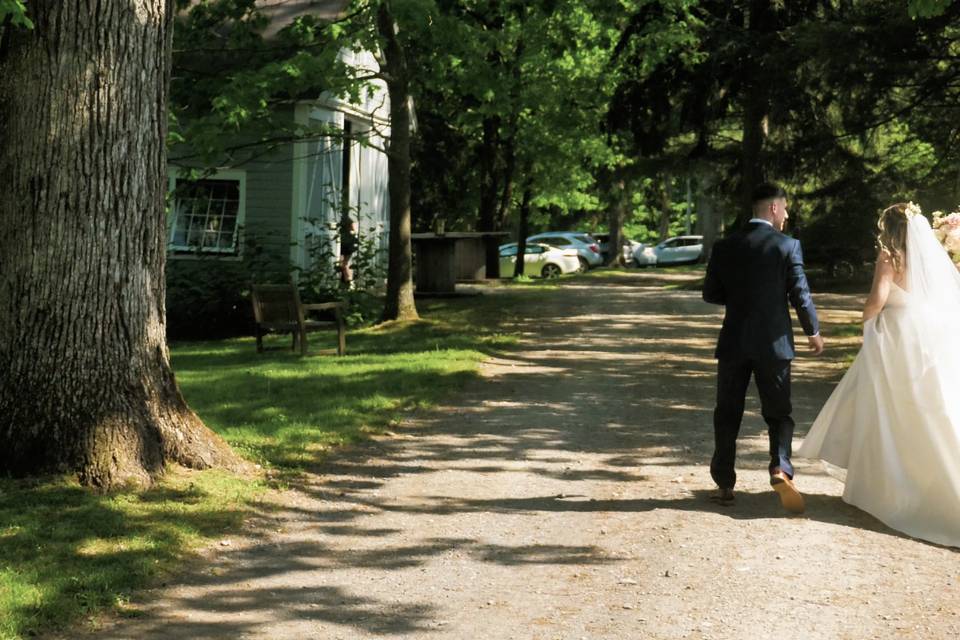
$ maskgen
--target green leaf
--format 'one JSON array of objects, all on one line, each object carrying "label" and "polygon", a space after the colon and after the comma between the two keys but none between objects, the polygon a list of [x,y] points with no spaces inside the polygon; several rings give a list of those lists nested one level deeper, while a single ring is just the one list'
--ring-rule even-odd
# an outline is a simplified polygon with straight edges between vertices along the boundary
[{"label": "green leaf", "polygon": [[0,0],[0,25],[9,19],[12,25],[29,29],[33,29],[34,25],[27,15],[27,8],[22,0]]},{"label": "green leaf", "polygon": [[909,0],[908,5],[909,15],[914,18],[925,18],[934,17],[942,15],[953,2],[953,0]]}]

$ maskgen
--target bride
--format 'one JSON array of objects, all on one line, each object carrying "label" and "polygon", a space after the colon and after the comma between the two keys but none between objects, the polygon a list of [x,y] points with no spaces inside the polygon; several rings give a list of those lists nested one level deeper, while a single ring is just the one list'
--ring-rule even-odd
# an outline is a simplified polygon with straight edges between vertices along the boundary
[{"label": "bride", "polygon": [[863,344],[859,354],[822,409],[797,453],[798,457],[817,458],[847,470],[843,500],[868,512],[889,526],[911,536],[946,545],[960,547],[960,388],[960,355],[960,275],[916,204],[896,204],[883,211],[878,222],[880,248],[872,288],[864,308]]}]

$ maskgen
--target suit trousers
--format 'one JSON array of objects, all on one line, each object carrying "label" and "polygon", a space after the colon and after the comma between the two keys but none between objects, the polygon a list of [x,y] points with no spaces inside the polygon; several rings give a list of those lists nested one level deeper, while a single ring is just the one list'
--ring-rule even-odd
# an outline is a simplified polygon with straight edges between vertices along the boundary
[{"label": "suit trousers", "polygon": [[794,470],[790,461],[794,426],[790,390],[791,360],[762,361],[746,359],[719,359],[718,366],[717,399],[714,414],[715,449],[711,463],[711,476],[719,487],[732,489],[736,482],[735,460],[736,456],[736,443],[744,412],[746,391],[752,376],[755,380],[761,403],[761,413],[768,427],[770,463],[768,468],[772,471],[777,466],[792,479]]}]

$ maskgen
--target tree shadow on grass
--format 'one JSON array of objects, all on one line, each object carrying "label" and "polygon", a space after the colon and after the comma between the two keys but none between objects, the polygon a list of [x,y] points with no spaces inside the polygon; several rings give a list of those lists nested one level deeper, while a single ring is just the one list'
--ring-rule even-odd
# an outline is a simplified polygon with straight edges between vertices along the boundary
[{"label": "tree shadow on grass", "polygon": [[0,560],[0,636],[13,638],[33,635],[40,630],[62,628],[84,615],[125,602],[133,591],[155,581],[180,562],[198,536],[209,537],[237,527],[251,507],[254,491],[247,485],[238,483],[232,501],[219,493],[214,501],[208,488],[217,483],[216,474],[194,474],[146,492],[123,491],[101,495],[72,484],[54,480],[48,482],[0,480]]}]

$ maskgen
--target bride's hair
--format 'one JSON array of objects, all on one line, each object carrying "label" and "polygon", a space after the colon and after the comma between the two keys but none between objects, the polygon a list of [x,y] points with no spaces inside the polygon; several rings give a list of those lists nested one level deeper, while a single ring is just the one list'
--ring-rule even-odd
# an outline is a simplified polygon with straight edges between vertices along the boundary
[{"label": "bride's hair", "polygon": [[899,272],[903,270],[904,260],[906,252],[908,217],[907,212],[908,203],[898,203],[888,207],[881,212],[877,224],[879,231],[877,242],[879,249],[887,252],[890,256],[895,270]]}]

